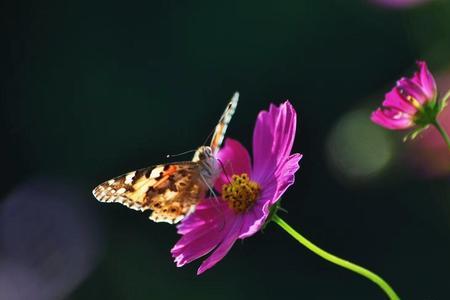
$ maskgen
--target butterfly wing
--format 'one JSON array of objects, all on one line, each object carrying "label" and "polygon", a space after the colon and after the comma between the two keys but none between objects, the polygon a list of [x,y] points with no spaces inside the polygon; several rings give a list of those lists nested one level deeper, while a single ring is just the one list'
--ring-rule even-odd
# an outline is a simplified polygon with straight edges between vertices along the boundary
[{"label": "butterfly wing", "polygon": [[153,210],[150,219],[156,222],[165,222],[173,224],[181,220],[194,209],[196,205],[204,194],[207,188],[200,175],[199,169],[200,165],[194,162],[183,162],[163,165],[158,165],[142,169],[125,174],[105,182],[96,187],[93,191],[94,196],[101,202],[118,202],[130,208],[142,211]]},{"label": "butterfly wing", "polygon": [[[205,176],[211,175],[209,169],[205,171],[205,162],[195,161],[152,166],[125,174],[105,182],[96,187],[93,191],[94,196],[101,202],[118,202],[132,209],[143,211],[148,210],[153,210],[150,219],[156,222],[167,222],[172,224],[178,222],[195,209],[195,205],[202,199],[209,185],[205,182]],[[210,145],[213,155],[217,153],[223,141],[226,130],[238,103],[239,93],[236,92],[230,100],[215,129]]]},{"label": "butterfly wing", "polygon": [[220,147],[222,143],[229,123],[236,109],[239,97],[239,93],[236,91],[228,104],[217,125],[216,125],[214,133],[212,137],[210,146],[214,154],[216,154]]}]

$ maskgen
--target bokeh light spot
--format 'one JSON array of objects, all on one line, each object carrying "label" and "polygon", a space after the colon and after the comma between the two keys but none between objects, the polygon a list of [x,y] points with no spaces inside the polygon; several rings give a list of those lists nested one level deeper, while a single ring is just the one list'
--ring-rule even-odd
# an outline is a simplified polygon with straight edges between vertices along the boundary
[{"label": "bokeh light spot", "polygon": [[414,7],[430,2],[430,0],[370,0],[371,3],[384,7],[389,8],[398,9]]},{"label": "bokeh light spot", "polygon": [[339,176],[343,175],[347,179],[353,182],[365,181],[374,177],[384,169],[392,159],[394,151],[394,145],[390,138],[389,133],[370,122],[370,111],[365,109],[360,109],[348,113],[341,118],[334,127],[328,137],[327,144],[327,154],[329,162],[336,171]]},{"label": "bokeh light spot", "polygon": [[[86,278],[96,265],[103,242],[100,226],[97,216],[91,208],[85,194],[77,185],[50,178],[38,177],[29,180],[17,186],[6,198],[3,202],[0,211],[0,289],[0,299],[17,300],[25,299],[48,300],[64,298]],[[12,278],[6,274],[11,274]]]}]

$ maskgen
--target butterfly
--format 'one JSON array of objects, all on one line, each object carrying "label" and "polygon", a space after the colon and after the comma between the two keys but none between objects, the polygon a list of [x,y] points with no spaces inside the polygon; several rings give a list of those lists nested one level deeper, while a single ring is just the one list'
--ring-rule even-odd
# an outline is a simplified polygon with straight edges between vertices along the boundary
[{"label": "butterfly", "polygon": [[222,170],[220,162],[216,159],[216,155],[222,144],[229,123],[236,109],[240,93],[236,92],[231,99],[214,130],[209,146],[201,146],[195,152],[192,161],[187,161],[156,165],[130,172],[114,178],[99,185],[93,190],[93,194],[98,201],[105,202],[117,202],[135,210],[142,211],[151,210],[150,219],[156,222],[166,222],[172,224],[177,223],[194,210],[197,203],[204,197],[208,190],[212,191],[212,186]]}]

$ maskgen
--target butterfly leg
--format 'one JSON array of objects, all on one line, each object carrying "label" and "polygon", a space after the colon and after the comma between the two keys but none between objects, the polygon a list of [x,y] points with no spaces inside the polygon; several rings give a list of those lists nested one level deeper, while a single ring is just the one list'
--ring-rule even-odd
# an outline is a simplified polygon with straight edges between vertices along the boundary
[{"label": "butterfly leg", "polygon": [[[226,171],[226,169],[223,163],[220,159],[217,159],[217,160],[221,166],[222,170],[226,177],[229,184],[231,184],[231,181]],[[228,160],[227,165],[229,164],[231,166],[230,160],[229,162]]]}]

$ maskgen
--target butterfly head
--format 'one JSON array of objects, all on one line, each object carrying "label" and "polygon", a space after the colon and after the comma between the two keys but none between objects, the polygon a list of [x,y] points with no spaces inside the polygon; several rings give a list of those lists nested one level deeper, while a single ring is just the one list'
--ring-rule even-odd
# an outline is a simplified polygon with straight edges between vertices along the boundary
[{"label": "butterfly head", "polygon": [[193,159],[194,163],[196,161],[206,161],[211,159],[214,158],[214,155],[212,150],[211,147],[207,146],[202,146],[198,148],[194,155]]}]

